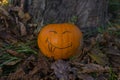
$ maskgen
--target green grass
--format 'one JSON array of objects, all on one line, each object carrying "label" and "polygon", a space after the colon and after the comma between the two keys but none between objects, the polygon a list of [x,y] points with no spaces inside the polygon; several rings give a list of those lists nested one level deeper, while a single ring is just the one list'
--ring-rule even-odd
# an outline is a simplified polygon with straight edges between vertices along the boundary
[{"label": "green grass", "polygon": [[107,80],[117,80],[117,75],[113,72],[112,68],[110,68],[109,75],[109,79]]},{"label": "green grass", "polygon": [[4,68],[2,75],[0,75],[1,76],[5,76],[12,72],[14,72],[19,64],[20,62],[21,64],[21,61],[25,58],[14,56],[8,53],[6,50],[11,50],[15,51],[19,54],[22,54],[26,56],[26,57],[32,55],[38,56],[37,55],[38,53],[37,52],[33,47],[32,49],[32,45],[37,45],[35,43],[37,42],[33,41],[32,42],[24,43],[19,43],[16,45],[10,45],[6,44],[8,45],[4,44],[2,47],[1,49],[0,47],[0,51],[2,54],[0,56],[0,66],[3,70]]},{"label": "green grass", "polygon": [[2,55],[0,55],[0,67],[1,67],[6,64],[13,61],[23,59],[21,58],[20,58],[13,56],[6,52],[6,50],[9,50],[7,49],[15,51],[19,54],[22,54],[28,56],[32,54],[35,55],[37,55],[37,51],[36,51],[29,46],[34,43],[28,43],[24,44],[20,43],[19,45],[3,45],[3,46],[0,50],[1,53],[2,51]]}]

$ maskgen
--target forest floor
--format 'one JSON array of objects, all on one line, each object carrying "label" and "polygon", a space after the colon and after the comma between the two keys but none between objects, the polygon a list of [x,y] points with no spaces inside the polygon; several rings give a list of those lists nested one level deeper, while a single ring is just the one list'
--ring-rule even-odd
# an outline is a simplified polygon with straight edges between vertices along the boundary
[{"label": "forest floor", "polygon": [[110,80],[120,80],[120,26],[118,22],[120,21],[120,11],[116,13],[119,14],[119,19],[117,16],[117,19],[115,18],[108,22],[108,25],[106,29],[104,29],[100,27],[98,27],[97,32],[97,34],[93,34],[90,32],[84,33],[83,44],[82,48],[78,55],[74,56],[67,60],[60,60],[56,61],[52,59],[46,57],[42,54],[41,53],[37,45],[37,39],[38,31],[37,24],[32,23],[31,18],[31,17],[28,13],[24,13],[19,7],[1,7],[0,5],[0,80],[59,80]]}]

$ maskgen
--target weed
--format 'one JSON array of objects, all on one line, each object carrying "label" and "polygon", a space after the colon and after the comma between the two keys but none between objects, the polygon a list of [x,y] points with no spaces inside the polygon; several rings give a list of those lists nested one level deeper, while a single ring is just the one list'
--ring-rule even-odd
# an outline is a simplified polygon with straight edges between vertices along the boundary
[{"label": "weed", "polygon": [[112,68],[110,68],[109,75],[109,79],[107,80],[117,80],[117,75],[113,72]]}]

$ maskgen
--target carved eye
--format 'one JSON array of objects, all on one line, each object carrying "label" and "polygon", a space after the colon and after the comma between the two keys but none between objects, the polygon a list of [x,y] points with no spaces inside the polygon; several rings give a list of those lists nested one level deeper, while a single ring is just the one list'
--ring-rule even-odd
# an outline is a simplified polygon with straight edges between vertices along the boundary
[{"label": "carved eye", "polygon": [[72,33],[69,31],[64,31],[62,34],[68,33]]},{"label": "carved eye", "polygon": [[56,34],[58,33],[55,31],[50,31],[48,32],[52,32]]}]

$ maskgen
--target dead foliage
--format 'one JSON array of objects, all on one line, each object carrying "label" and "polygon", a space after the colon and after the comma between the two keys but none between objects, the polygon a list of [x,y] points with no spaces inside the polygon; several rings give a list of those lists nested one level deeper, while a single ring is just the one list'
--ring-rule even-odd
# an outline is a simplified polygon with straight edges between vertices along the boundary
[{"label": "dead foliage", "polygon": [[75,56],[67,60],[60,60],[56,61],[47,58],[41,54],[37,46],[36,40],[37,36],[37,33],[35,32],[37,28],[37,24],[31,22],[32,17],[29,13],[25,13],[22,8],[22,4],[20,7],[16,6],[11,6],[6,9],[6,8],[0,6],[0,80],[59,80],[108,80],[112,80],[110,79],[119,80],[120,78],[120,31],[120,27],[118,26],[109,27],[106,31],[96,34],[96,36],[89,37],[88,39],[84,39],[84,43],[82,48],[80,52],[77,52],[81,54],[76,56]]}]

